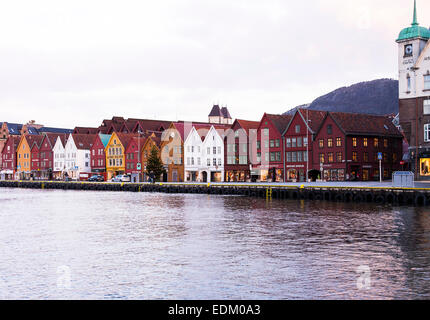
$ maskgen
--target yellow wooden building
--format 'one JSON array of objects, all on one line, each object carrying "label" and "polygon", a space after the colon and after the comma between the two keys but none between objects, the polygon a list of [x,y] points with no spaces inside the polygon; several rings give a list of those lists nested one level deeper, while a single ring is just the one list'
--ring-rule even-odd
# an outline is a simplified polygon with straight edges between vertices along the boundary
[{"label": "yellow wooden building", "polygon": [[126,162],[125,155],[125,151],[133,138],[139,136],[136,134],[130,134],[114,132],[110,138],[105,150],[106,158],[106,165],[107,179],[109,180],[118,175],[125,174],[126,170],[125,169]]}]

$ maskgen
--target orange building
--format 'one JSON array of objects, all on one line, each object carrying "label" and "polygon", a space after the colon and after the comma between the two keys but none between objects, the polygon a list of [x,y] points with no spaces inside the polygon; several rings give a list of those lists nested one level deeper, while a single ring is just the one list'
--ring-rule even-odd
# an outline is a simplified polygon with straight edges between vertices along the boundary
[{"label": "orange building", "polygon": [[[144,179],[144,181],[148,181],[148,176],[146,172],[146,168],[148,161],[148,159],[151,153],[152,148],[155,146],[160,154],[161,139],[162,133],[154,132],[149,136],[148,136],[143,147],[142,152],[142,171]],[[166,179],[167,181],[167,176]]]},{"label": "orange building", "polygon": [[31,149],[35,143],[40,144],[44,137],[40,135],[23,135],[21,138],[17,148],[17,172],[19,176],[19,179],[24,180],[29,180],[32,175],[31,168],[32,156]]}]

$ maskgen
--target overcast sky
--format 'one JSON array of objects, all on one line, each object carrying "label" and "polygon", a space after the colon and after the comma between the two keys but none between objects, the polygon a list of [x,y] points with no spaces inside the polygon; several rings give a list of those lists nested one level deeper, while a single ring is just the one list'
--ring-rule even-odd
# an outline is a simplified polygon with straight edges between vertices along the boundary
[{"label": "overcast sky", "polygon": [[[259,120],[264,112],[281,113],[297,105],[310,102],[319,96],[342,86],[379,78],[397,78],[397,45],[394,41],[402,28],[411,24],[413,0],[313,0],[303,1],[281,0],[135,0],[108,1],[16,0],[0,2],[0,121],[23,122],[33,119],[48,126],[98,126],[103,119],[117,115],[126,117],[205,121],[213,103],[227,105],[233,118]],[[430,1],[418,0],[418,18],[422,26],[430,26]]]}]

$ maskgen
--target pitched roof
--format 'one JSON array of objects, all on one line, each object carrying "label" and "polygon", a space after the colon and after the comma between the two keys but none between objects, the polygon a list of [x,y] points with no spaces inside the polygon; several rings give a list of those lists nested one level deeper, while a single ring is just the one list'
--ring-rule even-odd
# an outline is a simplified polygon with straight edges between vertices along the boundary
[{"label": "pitched roof", "polygon": [[99,128],[85,127],[75,127],[73,131],[73,133],[78,134],[97,134],[99,132]]},{"label": "pitched roof", "polygon": [[260,122],[256,121],[251,121],[239,119],[236,119],[236,122],[238,122],[240,126],[244,129],[247,134],[249,134],[249,132],[252,128],[253,129],[257,130],[259,126]]},{"label": "pitched roof", "polygon": [[305,109],[298,109],[298,111],[301,115],[304,121],[309,120],[308,123],[310,129],[313,133],[317,132],[323,121],[324,120],[327,113],[326,111],[321,111]]},{"label": "pitched roof", "polygon": [[62,143],[64,147],[66,143],[68,138],[68,134],[62,133],[64,134],[54,133],[45,133],[44,135],[50,144],[51,148],[53,148],[56,142],[59,136],[61,141]]},{"label": "pitched roof", "polygon": [[222,116],[221,110],[219,106],[220,105],[214,105],[209,115],[209,117],[218,116]]},{"label": "pitched roof", "polygon": [[376,135],[387,136],[391,136],[402,137],[402,135],[398,129],[396,128],[391,119],[387,116],[382,116],[362,114],[349,113],[333,112],[329,112],[329,114],[339,126],[346,134]]},{"label": "pitched roof", "polygon": [[42,142],[44,137],[41,135],[27,135],[25,136],[28,144],[30,148],[31,150],[35,144],[39,149],[41,143]]},{"label": "pitched roof", "polygon": [[99,136],[101,141],[105,148],[106,148],[107,144],[108,144],[111,137],[111,135],[107,134],[101,134],[100,132]]},{"label": "pitched roof", "polygon": [[162,140],[162,133],[160,132],[153,132],[151,135],[146,138],[146,141],[152,140],[156,145],[159,149],[160,148]]},{"label": "pitched roof", "polygon": [[224,107],[221,109],[221,113],[223,117],[228,119],[232,119],[232,118],[227,108],[228,107]]},{"label": "pitched roof", "polygon": [[[17,135],[13,136],[8,136],[10,137],[6,140],[6,144],[11,141],[12,145],[13,145],[13,149],[16,151],[17,148],[21,139],[21,136],[16,136]],[[3,152],[5,150],[4,148]]]},{"label": "pitched roof", "polygon": [[90,150],[93,144],[94,140],[96,136],[95,134],[72,134],[72,137],[77,149],[84,150]]},{"label": "pitched roof", "polygon": [[14,135],[19,135],[21,134],[22,124],[11,123],[5,122],[8,128],[9,132],[9,134]]},{"label": "pitched roof", "polygon": [[[142,135],[139,139],[139,137],[133,137],[129,144],[130,145],[132,141],[134,143],[139,147],[140,144],[140,148],[139,152],[141,152],[142,151],[144,146],[147,139],[146,137],[142,137]],[[161,142],[161,139],[160,140]]]},{"label": "pitched roof", "polygon": [[130,142],[134,137],[138,137],[138,135],[137,134],[129,133],[125,133],[117,132],[116,134],[122,145],[123,145],[124,149],[128,149],[127,148]]},{"label": "pitched roof", "polygon": [[39,129],[37,129],[37,130],[39,134],[42,133],[64,133],[68,134],[73,133],[73,130],[71,129],[60,128],[48,127],[43,127]]},{"label": "pitched roof", "polygon": [[129,123],[134,123],[133,131],[137,132],[137,127],[139,126],[145,131],[143,132],[157,131],[161,131],[165,130],[169,127],[172,122],[173,121],[160,120],[140,119],[129,119],[127,120],[131,122]]},{"label": "pitched roof", "polygon": [[290,122],[293,116],[291,115],[280,115],[270,114],[266,114],[267,118],[271,121],[281,135],[282,133],[283,135],[284,131]]}]

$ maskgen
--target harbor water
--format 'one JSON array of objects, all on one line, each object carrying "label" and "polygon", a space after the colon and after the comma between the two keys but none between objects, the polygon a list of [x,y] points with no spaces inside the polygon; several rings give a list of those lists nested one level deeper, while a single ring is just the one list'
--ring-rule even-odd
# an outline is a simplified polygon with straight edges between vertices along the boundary
[{"label": "harbor water", "polygon": [[285,200],[268,200],[235,196],[206,195],[17,189],[1,188],[0,196],[0,298],[5,299],[430,299],[430,208],[394,207],[384,205]]}]

